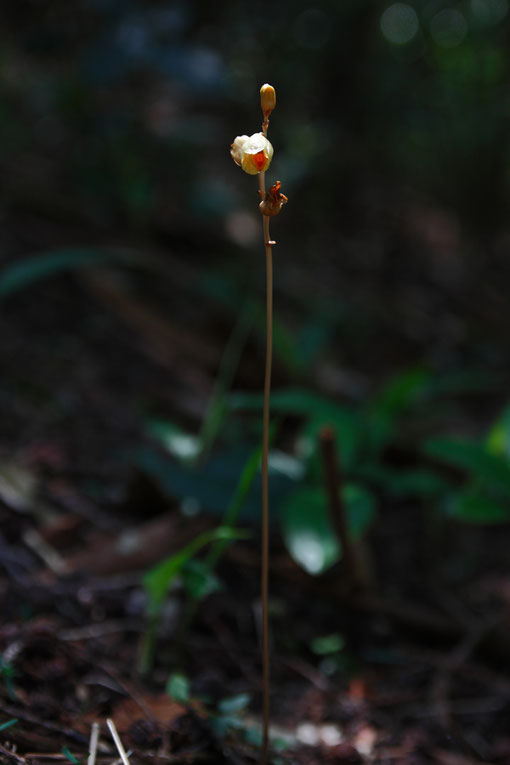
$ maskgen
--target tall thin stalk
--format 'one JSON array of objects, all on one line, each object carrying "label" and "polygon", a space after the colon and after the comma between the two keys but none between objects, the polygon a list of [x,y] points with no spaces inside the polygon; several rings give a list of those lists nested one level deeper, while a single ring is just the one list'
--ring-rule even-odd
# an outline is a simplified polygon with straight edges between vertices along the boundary
[{"label": "tall thin stalk", "polygon": [[270,657],[268,599],[269,575],[269,491],[268,470],[269,448],[270,404],[273,324],[273,284],[272,247],[275,243],[270,239],[269,218],[279,213],[287,199],[280,191],[280,181],[276,182],[266,193],[265,186],[265,172],[270,165],[273,154],[273,148],[267,139],[269,116],[276,105],[276,95],[273,87],[265,83],[260,90],[261,106],[264,117],[262,132],[251,136],[237,136],[231,148],[231,154],[235,162],[246,172],[253,175],[258,174],[260,202],[259,206],[263,219],[263,230],[266,261],[266,346],[264,388],[262,460],[262,536],[261,559],[262,646],[263,716],[263,737],[260,764],[266,765],[268,760],[269,744],[270,700]]},{"label": "tall thin stalk", "polygon": [[[273,281],[272,248],[269,231],[269,218],[263,215],[263,226],[266,262],[266,346],[264,388],[263,419],[262,480],[262,541],[261,556],[262,560],[261,573],[262,629],[263,700],[263,736],[261,765],[266,765],[269,745],[270,695],[270,656],[268,600],[269,576],[269,494],[268,467],[269,444],[270,402],[272,358],[273,310]],[[260,172],[259,178],[261,197],[265,199],[265,172]]]}]

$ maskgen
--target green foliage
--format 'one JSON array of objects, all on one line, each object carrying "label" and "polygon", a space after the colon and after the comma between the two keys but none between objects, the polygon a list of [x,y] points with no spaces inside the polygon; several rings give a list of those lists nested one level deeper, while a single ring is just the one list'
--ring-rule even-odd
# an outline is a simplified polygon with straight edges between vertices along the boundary
[{"label": "green foliage", "polygon": [[171,675],[167,683],[166,691],[172,699],[179,703],[185,704],[189,702],[190,696],[190,685],[189,680],[184,674],[175,672]]},{"label": "green foliage", "polygon": [[35,282],[62,272],[79,268],[90,267],[107,264],[113,261],[128,263],[134,262],[134,255],[130,255],[92,249],[76,249],[45,252],[34,256],[29,256],[4,268],[0,273],[0,300],[26,287]]},{"label": "green foliage", "polygon": [[80,765],[80,760],[77,759],[70,751],[67,746],[63,746],[61,750],[63,756],[73,765]]},{"label": "green foliage", "polygon": [[[283,537],[293,557],[308,570],[317,573],[331,566],[342,554],[331,523],[323,489],[323,472],[318,444],[321,428],[332,425],[337,432],[341,466],[345,484],[342,489],[342,499],[347,511],[353,536],[361,536],[369,529],[376,516],[376,500],[368,486],[373,485],[394,497],[428,497],[441,500],[451,490],[451,482],[435,469],[421,465],[396,469],[385,463],[385,450],[400,438],[402,422],[408,427],[415,417],[422,418],[440,395],[479,386],[482,381],[471,374],[439,379],[420,369],[410,369],[391,379],[373,399],[364,404],[340,404],[305,389],[293,388],[276,391],[272,397],[272,412],[280,417],[297,416],[301,418],[299,449],[296,465],[299,469],[292,478],[271,472],[272,517],[280,519]],[[191,457],[201,450],[194,438],[170,426],[159,423],[150,430],[173,454],[182,457],[180,462],[170,464],[161,454],[149,448],[137,455],[138,464],[157,477],[160,484],[173,496],[194,498],[204,509],[220,511],[229,508],[223,523],[228,525],[244,506],[248,518],[258,518],[260,499],[258,486],[254,484],[260,458],[260,450],[255,450],[250,458],[238,448],[216,453],[207,461],[197,465],[186,463],[185,452]],[[263,398],[257,394],[235,393],[228,398],[231,412],[261,412]],[[210,551],[209,559],[226,543],[218,540]],[[196,596],[200,597],[200,587],[197,583]],[[213,584],[203,584],[205,592]]]},{"label": "green foliage", "polygon": [[[300,488],[290,495],[284,503],[282,511],[282,533],[289,552],[296,562],[311,574],[320,574],[340,559],[343,554],[327,506],[327,499],[323,490],[317,486]],[[342,487],[342,498],[348,521],[348,530],[352,539],[358,539],[369,529],[375,517],[375,499],[368,490],[354,484],[347,484]]]},{"label": "green foliage", "polygon": [[339,560],[341,553],[339,544],[325,506],[324,492],[314,487],[306,489],[301,488],[291,495],[284,504],[282,515],[282,529],[284,540],[291,556],[308,572],[314,574],[321,573]]},{"label": "green foliage", "polygon": [[225,527],[220,527],[214,530],[203,532],[178,552],[164,559],[146,573],[143,578],[143,583],[148,597],[147,612],[150,617],[158,616],[167,593],[174,581],[176,576],[180,574],[187,563],[204,547],[217,540],[231,540],[246,537],[242,532]]},{"label": "green foliage", "polygon": [[[427,441],[424,446],[424,450],[427,455],[447,464],[464,474],[466,483],[459,489],[452,488],[445,496],[443,502],[448,515],[460,521],[472,523],[500,523],[510,521],[510,463],[505,453],[494,453],[495,442],[494,433],[500,434],[501,423],[493,427],[486,443],[472,443],[458,439],[446,438],[439,438]],[[506,411],[501,422],[506,421]]]},{"label": "green foliage", "polygon": [[490,453],[504,456],[510,459],[510,406],[504,409],[499,419],[493,425],[489,432],[487,439],[487,448]]},{"label": "green foliage", "polygon": [[[189,596],[193,601],[200,601],[208,595],[221,589],[221,585],[219,580],[215,575],[212,569],[213,567],[208,557],[206,560],[194,559],[189,560],[184,566],[182,572],[182,583],[185,590]],[[211,552],[217,544],[227,544],[233,540],[224,538],[214,542],[211,548]]]},{"label": "green foliage", "polygon": [[319,656],[328,656],[342,651],[345,646],[345,639],[338,633],[334,633],[329,635],[314,638],[311,642],[310,648],[313,653]]},{"label": "green foliage", "polygon": [[[271,408],[273,413],[283,415],[296,415],[305,418],[300,434],[304,440],[303,447],[304,451],[310,453],[315,451],[317,446],[317,439],[321,429],[325,425],[329,425],[335,428],[341,435],[339,442],[343,467],[347,470],[353,465],[361,449],[363,441],[363,435],[362,414],[353,407],[336,403],[330,399],[300,388],[292,388],[275,391],[271,396]],[[230,398],[230,404],[233,411],[241,410],[258,412],[262,410],[263,397],[259,394],[235,393]]]},{"label": "green foliage", "polygon": [[[321,430],[326,426],[336,430],[342,483],[341,491],[353,538],[365,535],[377,517],[377,496],[420,503],[425,500],[443,517],[471,523],[498,523],[508,519],[507,502],[510,498],[510,467],[506,451],[510,442],[510,417],[507,409],[493,426],[485,443],[473,444],[461,439],[421,437],[422,431],[437,421],[437,415],[457,393],[475,393],[493,385],[486,375],[465,371],[438,377],[423,369],[412,368],[392,377],[369,401],[340,403],[300,387],[276,390],[272,396],[272,412],[278,419],[299,418],[299,433],[293,471],[276,472],[277,452],[272,452],[270,459],[271,517],[279,522],[283,538],[292,557],[310,573],[321,573],[340,559],[342,553],[330,516],[323,484],[324,479],[320,441]],[[244,507],[244,518],[259,522],[260,492],[257,477],[261,450],[254,450],[251,455],[238,447],[215,449],[208,461],[195,464],[184,458],[184,443],[190,455],[198,453],[201,447],[189,436],[170,426],[166,428],[160,424],[151,427],[151,433],[175,455],[181,454],[180,461],[170,463],[158,452],[149,448],[138,454],[137,461],[173,496],[194,498],[204,510],[224,512],[223,525],[234,525]],[[260,416],[263,396],[249,393],[232,393],[224,405],[223,437],[228,440],[229,414],[238,418],[253,412]],[[204,570],[196,580],[190,579],[189,593],[195,588],[194,600],[218,584]],[[390,457],[394,448],[410,455],[409,461],[397,466]],[[228,541],[217,540],[211,548],[207,561],[212,561]],[[440,465],[448,465],[457,472],[447,471]]]},{"label": "green foliage", "polygon": [[[235,696],[222,699],[219,703],[216,713],[210,719],[212,729],[219,738],[225,738],[233,734],[240,735],[248,745],[258,748],[262,745],[262,732],[259,726],[247,719],[246,715],[251,699],[248,694],[240,694]],[[271,748],[276,751],[282,752],[289,747],[290,742],[281,737],[271,740]],[[280,758],[270,758],[273,765],[281,762]]]},{"label": "green foliage", "polygon": [[490,487],[467,486],[468,487],[452,495],[447,505],[447,511],[450,516],[458,520],[470,523],[493,524],[506,523],[510,521],[510,502],[508,498],[504,499],[495,497]]},{"label": "green foliage", "polygon": [[433,457],[468,473],[472,478],[490,486],[504,493],[510,498],[510,464],[507,459],[502,456],[490,453],[485,445],[470,443],[459,439],[439,438],[427,441],[424,446],[425,453],[429,456]]},{"label": "green foliage", "polygon": [[18,723],[18,719],[14,718],[0,724],[0,732],[4,731]]},{"label": "green foliage", "polygon": [[[205,547],[215,541],[229,541],[241,538],[246,538],[246,534],[239,530],[235,530],[229,527],[221,527],[202,533],[176,553],[159,562],[143,576],[143,583],[147,597],[147,604],[146,608],[148,620],[147,629],[143,636],[140,652],[139,669],[142,674],[146,674],[152,666],[158,625],[161,611],[164,601],[177,576],[182,575],[185,569],[196,555]],[[203,592],[210,583],[207,574],[202,568],[202,574],[206,574],[197,585],[196,577],[194,584],[190,586],[189,572],[188,568],[188,588]]]},{"label": "green foliage", "polygon": [[234,715],[246,710],[251,700],[249,694],[240,694],[235,696],[222,699],[218,705],[219,712],[223,715]]},{"label": "green foliage", "polygon": [[368,428],[370,445],[374,452],[379,453],[395,435],[396,426],[400,419],[406,412],[414,407],[424,399],[431,377],[430,372],[420,369],[409,369],[392,378],[368,406],[366,416],[369,422]]},{"label": "green foliage", "polygon": [[14,701],[18,701],[14,686],[14,679],[16,675],[16,667],[10,662],[6,662],[2,656],[0,656],[0,674],[4,683],[8,698]]}]

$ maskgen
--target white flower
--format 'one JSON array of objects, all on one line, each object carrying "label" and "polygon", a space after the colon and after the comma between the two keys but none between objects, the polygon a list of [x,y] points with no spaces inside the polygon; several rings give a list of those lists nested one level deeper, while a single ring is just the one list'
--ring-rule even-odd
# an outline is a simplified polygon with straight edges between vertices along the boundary
[{"label": "white flower", "polygon": [[260,172],[264,172],[268,169],[271,162],[274,150],[271,144],[263,133],[256,133],[251,136],[244,135],[236,137],[231,147],[231,155],[237,165],[239,165],[246,173],[254,175]]}]

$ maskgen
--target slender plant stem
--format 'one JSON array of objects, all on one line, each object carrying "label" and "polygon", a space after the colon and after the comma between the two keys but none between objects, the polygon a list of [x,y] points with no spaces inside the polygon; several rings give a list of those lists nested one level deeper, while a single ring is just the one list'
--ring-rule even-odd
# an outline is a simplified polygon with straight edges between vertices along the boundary
[{"label": "slender plant stem", "polygon": [[[262,626],[263,707],[263,736],[261,756],[261,765],[266,765],[268,759],[269,741],[270,699],[270,655],[268,603],[269,565],[269,525],[268,470],[269,440],[271,374],[272,361],[273,303],[272,244],[270,237],[268,216],[263,215],[263,228],[266,262],[266,348],[264,390],[263,420],[262,469],[262,546],[261,555],[262,559],[261,574]],[[260,172],[259,177],[259,187],[261,200],[265,199],[265,172]],[[263,124],[263,133],[267,134],[267,123]]]},{"label": "slender plant stem", "polygon": [[262,483],[262,560],[261,583],[262,608],[263,656],[263,738],[262,761],[263,765],[267,762],[269,730],[270,702],[269,698],[270,682],[270,658],[269,635],[268,602],[269,556],[269,512],[268,489],[268,465],[271,375],[272,351],[272,245],[266,245],[266,358],[264,388],[263,428]]}]

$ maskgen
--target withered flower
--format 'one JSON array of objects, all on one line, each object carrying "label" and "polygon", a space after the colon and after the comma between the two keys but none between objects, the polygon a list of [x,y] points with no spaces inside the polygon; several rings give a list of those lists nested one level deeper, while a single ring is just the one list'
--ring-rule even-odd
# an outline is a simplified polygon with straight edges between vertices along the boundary
[{"label": "withered flower", "polygon": [[281,182],[278,181],[266,192],[265,199],[260,203],[259,208],[263,215],[268,216],[274,216],[279,213],[283,204],[287,203],[288,199],[285,195],[280,192]]}]

